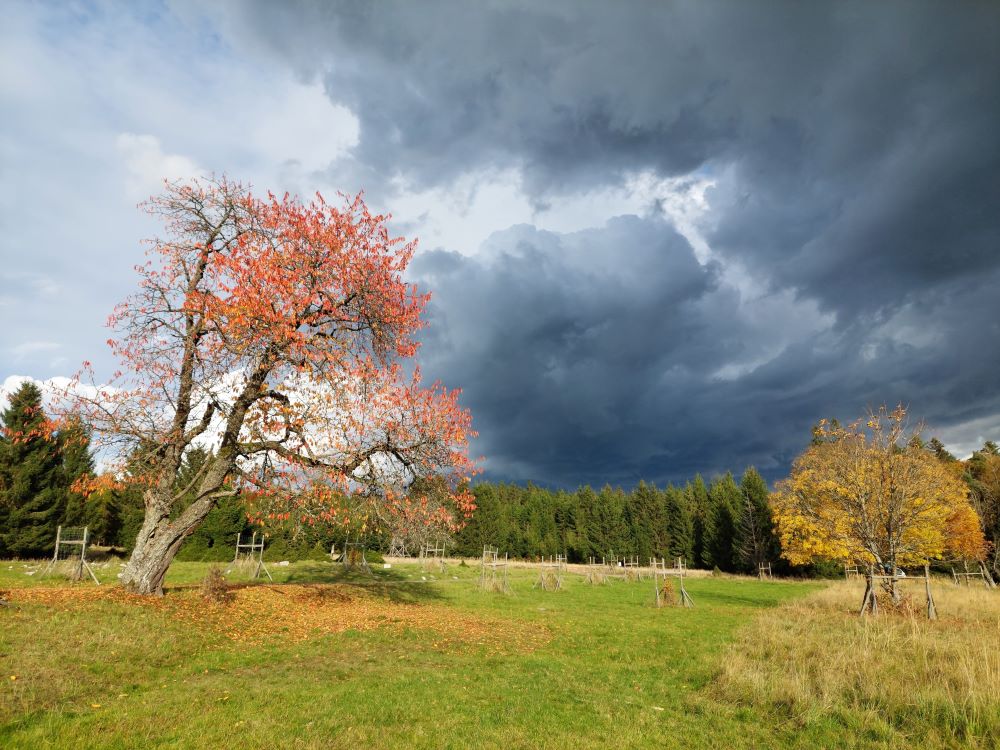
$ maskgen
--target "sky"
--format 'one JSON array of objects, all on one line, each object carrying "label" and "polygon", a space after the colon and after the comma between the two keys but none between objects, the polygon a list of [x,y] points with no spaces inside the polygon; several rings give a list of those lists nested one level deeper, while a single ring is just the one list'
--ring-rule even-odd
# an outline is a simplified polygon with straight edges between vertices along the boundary
[{"label": "sky", "polygon": [[115,368],[107,347],[106,315],[135,288],[144,245],[159,227],[135,207],[168,180],[222,172],[266,193],[364,193],[371,207],[393,213],[393,230],[420,241],[408,278],[432,294],[419,359],[426,377],[460,389],[480,435],[472,447],[488,479],[562,486],[680,481],[755,465],[771,481],[784,475],[821,417],[852,419],[879,405],[901,403],[960,457],[1000,434],[1000,4],[993,2],[603,2],[583,0],[453,2],[5,2],[0,14],[0,384],[67,377],[87,359],[107,378]]}]

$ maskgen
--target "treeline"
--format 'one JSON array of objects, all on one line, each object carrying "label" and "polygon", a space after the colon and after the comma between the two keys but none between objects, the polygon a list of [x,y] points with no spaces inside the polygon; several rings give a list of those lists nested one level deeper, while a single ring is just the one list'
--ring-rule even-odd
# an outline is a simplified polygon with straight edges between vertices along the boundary
[{"label": "treeline", "polygon": [[[760,561],[777,563],[780,552],[771,526],[766,483],[754,469],[748,469],[738,484],[729,474],[706,485],[699,476],[683,487],[657,488],[644,482],[630,492],[606,487],[596,491],[586,486],[574,492],[555,492],[537,487],[483,483],[474,488],[479,510],[452,541],[452,553],[476,557],[487,543],[515,557],[530,558],[567,553],[572,561],[623,556],[685,558],[688,564],[731,571],[752,571]],[[0,556],[26,558],[51,556],[57,526],[89,526],[92,543],[129,553],[143,521],[144,509],[141,487],[107,488],[85,497],[74,491],[74,483],[95,473],[87,431],[79,424],[51,434],[38,387],[27,381],[13,394],[2,416],[4,429],[0,435]],[[233,558],[236,535],[253,531],[239,498],[224,498],[184,543],[177,559],[224,561]],[[266,527],[268,559],[320,558],[327,554],[332,544],[342,545],[350,530],[300,526],[288,521]],[[199,470],[208,454],[196,448],[187,454],[176,485],[182,489]],[[370,531],[363,541],[373,550],[388,551],[389,535]]]},{"label": "treeline", "polygon": [[[450,541],[449,553],[477,558],[487,544],[514,558],[531,559],[566,554],[571,562],[638,556],[643,563],[651,557],[684,558],[690,566],[726,571],[755,573],[760,563],[771,563],[774,573],[833,574],[841,569],[834,564],[793,571],[780,557],[780,547],[773,529],[766,482],[755,469],[749,467],[737,481],[730,473],[706,483],[699,475],[685,485],[660,488],[643,482],[631,490],[583,487],[571,492],[508,484],[481,483],[473,488],[478,511]],[[93,544],[130,553],[145,514],[141,488],[133,485],[96,492],[85,498],[73,490],[78,479],[95,475],[86,428],[70,424],[57,433],[50,432],[39,388],[27,381],[14,393],[0,417],[0,557],[38,558],[51,556],[57,526],[88,526]],[[1000,449],[989,441],[967,461],[957,461],[938,440],[932,440],[923,446],[965,479],[991,548],[992,567],[1000,573]],[[253,532],[240,498],[223,498],[183,545],[177,559],[221,561],[232,559],[237,534]],[[351,529],[299,525],[290,520],[257,530],[267,535],[266,560],[324,559],[333,545],[359,539]],[[185,487],[208,455],[197,448],[188,452],[176,486]],[[363,540],[371,550],[388,552],[390,534],[369,530]]]},{"label": "treeline", "polygon": [[478,506],[475,515],[454,538],[455,555],[479,557],[485,544],[494,546],[516,558],[536,558],[566,554],[571,563],[636,556],[645,564],[651,557],[684,558],[688,565],[731,572],[756,572],[760,563],[770,562],[778,573],[780,551],[767,501],[768,488],[760,473],[749,467],[738,482],[729,473],[706,484],[700,475],[682,487],[672,486],[661,488],[643,482],[630,492],[608,486],[595,490],[587,485],[572,492],[548,490],[531,485],[481,484],[474,488]]}]

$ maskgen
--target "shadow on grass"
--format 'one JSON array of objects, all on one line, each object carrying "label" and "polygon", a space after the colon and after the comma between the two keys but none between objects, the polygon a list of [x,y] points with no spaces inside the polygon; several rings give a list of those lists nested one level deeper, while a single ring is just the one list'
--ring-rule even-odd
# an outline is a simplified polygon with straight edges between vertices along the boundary
[{"label": "shadow on grass", "polygon": [[306,568],[292,570],[284,582],[303,585],[314,584],[335,584],[360,588],[396,603],[415,603],[441,600],[443,596],[436,585],[436,581],[415,581],[407,579],[404,574],[394,570],[374,569],[369,573],[356,568],[347,568],[335,563],[317,563]]}]

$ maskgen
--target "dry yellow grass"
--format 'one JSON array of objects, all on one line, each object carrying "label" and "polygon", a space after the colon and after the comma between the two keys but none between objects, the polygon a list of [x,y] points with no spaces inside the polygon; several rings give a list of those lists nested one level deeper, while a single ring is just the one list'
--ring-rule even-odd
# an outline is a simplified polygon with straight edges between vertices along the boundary
[{"label": "dry yellow grass", "polygon": [[908,584],[913,606],[910,614],[887,613],[861,618],[857,615],[864,584],[841,582],[803,599],[762,614],[733,645],[716,684],[719,698],[786,713],[792,721],[814,721],[826,716],[873,728],[890,727],[935,745],[1000,747],[1000,590],[957,588],[942,581],[932,587],[940,620],[928,621],[925,615],[923,586],[915,583]]}]

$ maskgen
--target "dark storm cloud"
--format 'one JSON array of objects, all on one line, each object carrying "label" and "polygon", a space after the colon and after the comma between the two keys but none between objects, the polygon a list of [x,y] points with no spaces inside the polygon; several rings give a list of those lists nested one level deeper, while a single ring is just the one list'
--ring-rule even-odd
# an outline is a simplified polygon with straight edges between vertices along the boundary
[{"label": "dark storm cloud", "polygon": [[[1000,411],[1000,329],[1000,178],[1000,5],[993,3],[579,3],[360,3],[236,4],[223,17],[231,41],[275,55],[307,76],[321,76],[330,99],[348,104],[360,119],[360,141],[351,158],[333,168],[379,192],[397,174],[415,186],[446,185],[461,174],[497,168],[518,168],[536,205],[550,205],[568,194],[615,184],[641,169],[665,176],[695,173],[714,178],[707,238],[719,265],[699,266],[685,241],[660,220],[623,218],[600,230],[560,236],[521,227],[494,236],[487,254],[473,259],[441,251],[419,255],[414,272],[436,293],[424,355],[432,372],[465,389],[495,474],[563,483],[673,476],[754,462],[781,472],[816,417],[857,415],[866,405],[903,400],[940,427]],[[787,315],[764,326],[738,292],[720,281],[720,269],[740,267],[783,302]],[[814,336],[774,337],[812,303],[832,317],[832,325],[815,325]],[[727,364],[751,362],[759,350],[762,362],[727,371]]]},{"label": "dark storm cloud", "polygon": [[[805,75],[791,85],[788,68],[800,68],[805,57],[829,56],[835,45],[815,28],[827,20],[785,3],[783,17],[759,13],[736,2],[710,9],[704,4],[602,3],[452,2],[432,3],[296,3],[296,13],[274,3],[237,4],[227,18],[236,38],[275,53],[307,75],[321,75],[331,98],[351,106],[362,122],[357,162],[390,175],[398,170],[418,182],[435,183],[473,167],[516,164],[524,169],[535,192],[617,179],[626,171],[650,167],[672,173],[689,172],[725,151],[759,118],[761,88],[769,100],[808,97],[812,84]],[[773,36],[790,54],[783,57],[759,46]]]},{"label": "dark storm cloud", "polygon": [[[717,283],[714,267],[700,267],[686,241],[662,221],[621,216],[602,229],[559,235],[520,225],[492,236],[483,255],[474,259],[443,251],[421,253],[412,267],[423,286],[435,290],[422,358],[429,373],[466,387],[465,401],[472,408],[483,435],[482,448],[491,459],[490,470],[496,475],[546,479],[566,483],[602,476],[610,467],[628,477],[661,448],[660,439],[650,442],[650,419],[659,411],[663,392],[699,379],[725,362],[724,347],[712,342],[731,307]],[[634,262],[621,264],[621,249],[627,247]]]},{"label": "dark storm cloud", "polygon": [[323,75],[330,98],[349,104],[362,121],[359,163],[434,183],[476,166],[518,162],[541,188],[613,179],[628,169],[649,168],[680,174],[710,162],[753,156],[787,165],[782,176],[813,171],[810,165],[861,178],[871,163],[909,142],[916,146],[932,127],[956,135],[952,112],[970,109],[983,124],[991,121],[983,106],[996,112],[998,11],[986,4],[969,4],[963,14],[933,2],[813,3],[778,2],[582,3],[576,2],[293,3],[238,3],[227,17],[238,38],[279,55],[307,75]]},{"label": "dark storm cloud", "polygon": [[[581,482],[632,484],[642,478],[664,481],[756,463],[772,478],[779,476],[806,439],[810,424],[823,415],[858,416],[865,405],[897,400],[922,406],[922,414],[934,424],[1000,411],[1000,396],[992,379],[1000,364],[1000,347],[982,348],[982,340],[997,341],[996,325],[968,326],[967,309],[945,300],[940,307],[906,310],[905,319],[881,324],[940,331],[948,338],[939,345],[919,346],[895,340],[888,333],[873,335],[871,318],[804,338],[749,374],[728,381],[717,376],[720,366],[767,346],[772,331],[745,321],[737,295],[720,283],[713,267],[699,266],[687,242],[659,220],[620,217],[603,229],[558,235],[522,226],[492,236],[485,254],[475,258],[443,251],[421,253],[413,266],[423,286],[434,289],[423,356],[428,373],[465,388],[463,401],[472,409],[483,434],[480,449],[489,457],[488,476],[569,485]],[[989,305],[985,285],[969,303],[972,309]],[[960,283],[942,293],[946,297],[963,297],[971,291]],[[620,264],[622,247],[631,248],[632,263]]]}]

